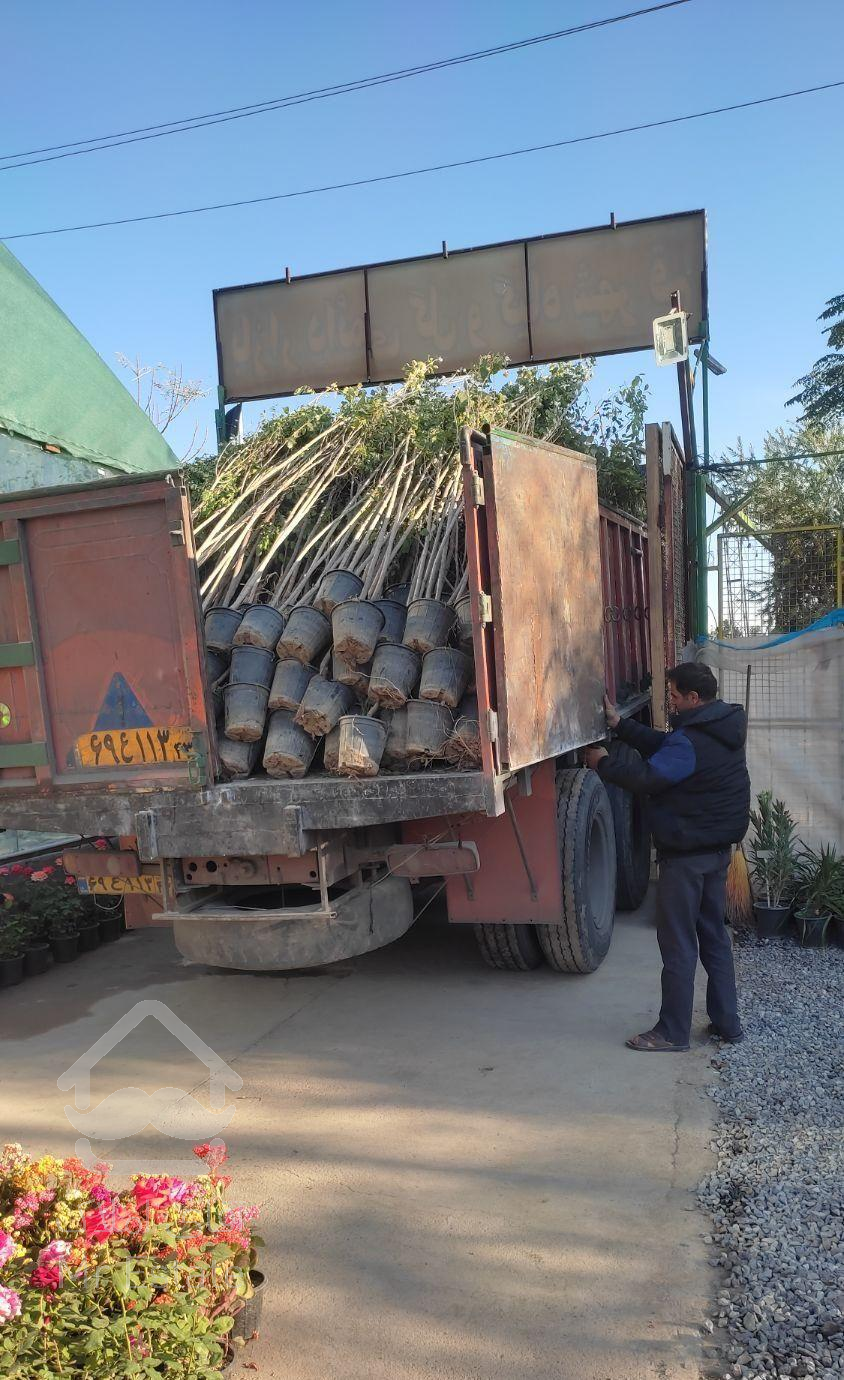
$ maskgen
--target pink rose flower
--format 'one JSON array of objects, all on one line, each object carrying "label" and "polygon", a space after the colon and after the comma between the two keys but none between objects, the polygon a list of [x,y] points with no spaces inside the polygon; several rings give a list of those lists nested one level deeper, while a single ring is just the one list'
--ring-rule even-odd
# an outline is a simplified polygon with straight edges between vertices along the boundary
[{"label": "pink rose flower", "polygon": [[71,1242],[57,1239],[50,1242],[40,1250],[37,1262],[39,1266],[50,1266],[59,1265],[66,1261],[70,1255],[72,1250]]},{"label": "pink rose flower", "polygon": [[39,1265],[32,1272],[29,1279],[30,1284],[34,1287],[45,1292],[53,1293],[57,1291],[61,1284],[61,1268],[57,1265]]},{"label": "pink rose flower", "polygon": [[76,886],[76,877],[68,874],[65,878],[65,886]]},{"label": "pink rose flower", "polygon": [[15,1290],[0,1286],[0,1323],[4,1323],[19,1315],[21,1311],[21,1297]]},{"label": "pink rose flower", "polygon": [[30,880],[35,883],[41,883],[48,880],[49,873],[44,870],[40,870],[32,872]]},{"label": "pink rose flower", "polygon": [[229,1158],[225,1143],[221,1142],[217,1144],[204,1143],[194,1147],[192,1152],[199,1158],[205,1160],[208,1167],[212,1174]]},{"label": "pink rose flower", "polygon": [[16,1249],[16,1244],[13,1237],[6,1232],[0,1231],[0,1269],[4,1266],[11,1260],[15,1253]]}]

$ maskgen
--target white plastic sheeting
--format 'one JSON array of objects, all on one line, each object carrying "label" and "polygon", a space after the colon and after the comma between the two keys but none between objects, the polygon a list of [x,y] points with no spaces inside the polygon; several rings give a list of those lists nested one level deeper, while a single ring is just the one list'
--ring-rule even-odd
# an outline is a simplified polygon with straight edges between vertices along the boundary
[{"label": "white plastic sheeting", "polygon": [[720,698],[744,704],[748,665],[751,669],[749,703],[748,764],[754,796],[765,789],[784,801],[796,820],[800,839],[813,846],[829,840],[841,846],[844,830],[844,610],[838,610],[799,633],[724,643],[709,639],[696,648],[696,656],[711,667],[719,679]]}]

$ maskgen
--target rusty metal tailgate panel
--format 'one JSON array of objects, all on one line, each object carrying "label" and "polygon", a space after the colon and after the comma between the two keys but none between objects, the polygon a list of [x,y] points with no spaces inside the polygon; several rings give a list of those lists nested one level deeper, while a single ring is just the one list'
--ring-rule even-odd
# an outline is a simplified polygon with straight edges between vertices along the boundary
[{"label": "rusty metal tailgate panel", "polygon": [[0,534],[16,559],[0,567],[0,642],[30,648],[26,657],[0,659],[0,701],[9,707],[0,720],[0,795],[15,793],[50,795],[57,791],[130,785],[130,789],[199,786],[208,759],[207,720],[189,514],[184,496],[170,480],[121,482],[59,494],[44,494],[0,503]]},{"label": "rusty metal tailgate panel", "polygon": [[484,489],[489,545],[500,759],[502,767],[514,770],[557,755],[601,737],[605,731],[602,703],[604,680],[602,633],[603,611],[600,562],[597,485],[594,460],[579,453],[498,430],[491,431],[491,450],[484,462]]}]

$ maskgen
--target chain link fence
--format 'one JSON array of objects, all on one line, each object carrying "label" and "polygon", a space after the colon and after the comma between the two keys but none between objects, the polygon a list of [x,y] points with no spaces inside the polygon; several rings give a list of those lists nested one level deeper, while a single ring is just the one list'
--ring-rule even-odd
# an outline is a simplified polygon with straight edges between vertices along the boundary
[{"label": "chain link fence", "polygon": [[784,528],[763,532],[725,534],[718,536],[718,636],[726,641],[800,631],[844,603],[844,529],[834,526]]}]

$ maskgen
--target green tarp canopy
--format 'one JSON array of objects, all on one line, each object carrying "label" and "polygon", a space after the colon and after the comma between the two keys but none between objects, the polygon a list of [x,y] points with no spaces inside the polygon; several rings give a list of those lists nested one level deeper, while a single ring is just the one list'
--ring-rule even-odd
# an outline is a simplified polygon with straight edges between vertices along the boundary
[{"label": "green tarp canopy", "polygon": [[58,447],[67,454],[125,474],[157,473],[177,467],[179,461],[148,417],[95,350],[9,250],[0,243],[0,429],[35,442]]}]

